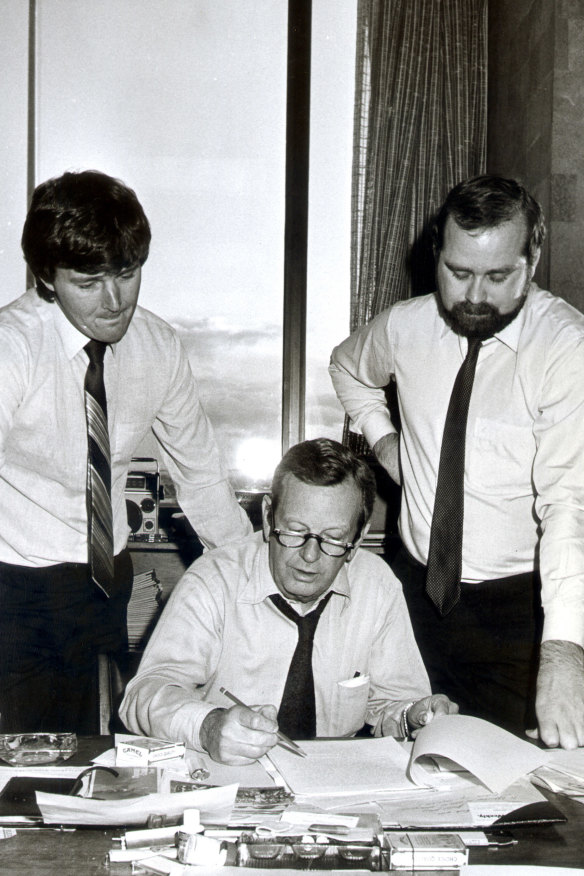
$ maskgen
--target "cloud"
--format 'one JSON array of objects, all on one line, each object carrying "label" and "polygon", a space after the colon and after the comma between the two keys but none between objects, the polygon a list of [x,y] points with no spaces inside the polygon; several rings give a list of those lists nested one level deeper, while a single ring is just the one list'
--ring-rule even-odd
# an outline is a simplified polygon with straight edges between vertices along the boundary
[{"label": "cloud", "polygon": [[[237,449],[240,443],[251,436],[264,438],[281,443],[282,352],[282,332],[279,326],[268,324],[249,330],[222,324],[215,320],[179,318],[172,321],[186,350],[199,386],[203,404],[214,427],[217,439],[229,467],[233,468]],[[311,377],[308,388],[307,414],[310,436],[325,435],[339,439],[342,433],[342,410],[333,392],[323,363],[311,362],[309,368]]]},{"label": "cloud", "polygon": [[276,341],[281,344],[282,332],[282,327],[276,324],[266,323],[252,329],[229,325],[223,320],[217,320],[206,318],[179,317],[169,321],[178,332],[183,339],[189,338],[205,344],[215,345],[217,341],[240,344],[248,346]]},{"label": "cloud", "polygon": [[250,330],[220,325],[209,319],[182,319],[172,321],[184,346],[198,383],[203,403],[215,429],[218,441],[229,464],[233,464],[237,447],[241,440],[252,435],[280,441],[281,375],[281,330],[276,326],[268,325]]}]

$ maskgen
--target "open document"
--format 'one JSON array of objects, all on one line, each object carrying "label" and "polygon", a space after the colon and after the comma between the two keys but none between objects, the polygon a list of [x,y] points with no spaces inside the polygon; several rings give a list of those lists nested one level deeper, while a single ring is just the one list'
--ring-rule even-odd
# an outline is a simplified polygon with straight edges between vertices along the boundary
[{"label": "open document", "polygon": [[518,779],[532,772],[551,758],[551,753],[517,737],[488,722],[468,716],[454,715],[436,718],[419,732],[409,754],[394,738],[302,742],[309,757],[302,759],[279,747],[272,750],[269,757],[294,793],[306,795],[371,793],[381,791],[412,790],[412,785],[437,788],[456,787],[463,781],[479,781],[490,791],[498,793]]},{"label": "open document", "polygon": [[287,785],[296,796],[296,803],[330,811],[377,814],[385,826],[414,827],[477,827],[500,823],[523,823],[535,821],[565,820],[530,782],[531,773],[549,760],[552,754],[479,719],[456,715],[435,719],[421,731],[413,744],[404,745],[391,738],[302,742],[309,757],[300,759],[279,748],[273,749],[269,756]]},{"label": "open document", "polygon": [[484,720],[462,715],[454,715],[435,719],[421,730],[413,745],[408,770],[408,774],[414,783],[439,787],[443,785],[440,767],[455,765],[462,768],[493,792],[499,793],[515,781],[529,774],[552,758],[552,754]]}]

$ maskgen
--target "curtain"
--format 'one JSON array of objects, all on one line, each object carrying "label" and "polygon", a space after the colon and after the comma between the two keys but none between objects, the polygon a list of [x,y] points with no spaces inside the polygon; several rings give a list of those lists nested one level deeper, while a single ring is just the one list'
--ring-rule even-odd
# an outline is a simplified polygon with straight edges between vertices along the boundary
[{"label": "curtain", "polygon": [[433,290],[434,276],[432,252],[428,245],[428,222],[451,187],[464,178],[484,172],[486,156],[487,0],[358,0],[357,59],[354,140],[351,279],[351,332],[395,301]]}]

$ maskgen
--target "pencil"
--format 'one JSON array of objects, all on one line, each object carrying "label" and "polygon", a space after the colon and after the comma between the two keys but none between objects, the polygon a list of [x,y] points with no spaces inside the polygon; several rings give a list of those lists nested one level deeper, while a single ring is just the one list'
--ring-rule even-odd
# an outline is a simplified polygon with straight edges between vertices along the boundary
[{"label": "pencil", "polygon": [[[308,756],[306,752],[292,740],[279,730],[276,733],[279,740],[278,744],[287,749],[300,756],[304,757]],[[246,704],[230,692],[221,686],[219,691],[222,693],[234,703],[245,708],[250,708]]]}]

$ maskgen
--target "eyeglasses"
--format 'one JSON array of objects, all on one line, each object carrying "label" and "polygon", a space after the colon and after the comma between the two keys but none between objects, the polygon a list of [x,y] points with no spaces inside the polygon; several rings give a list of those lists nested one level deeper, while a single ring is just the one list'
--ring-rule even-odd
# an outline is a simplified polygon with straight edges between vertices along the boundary
[{"label": "eyeglasses", "polygon": [[320,549],[325,555],[338,558],[343,556],[356,546],[352,542],[346,543],[331,539],[326,538],[318,534],[310,532],[294,532],[272,528],[271,533],[276,539],[280,545],[287,548],[296,549],[305,545],[308,540],[312,538],[316,540]]}]

